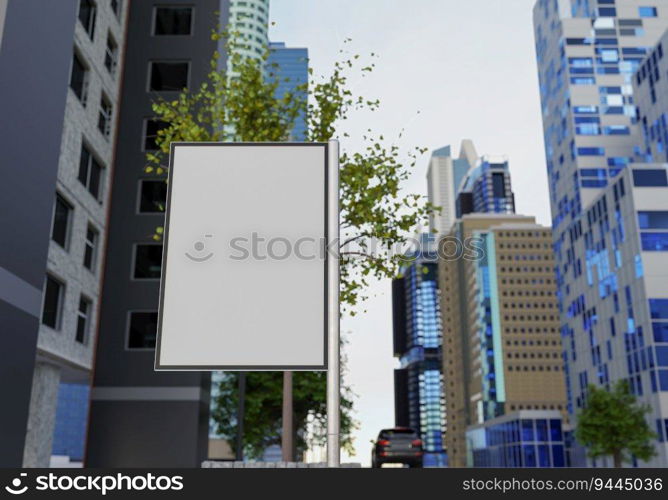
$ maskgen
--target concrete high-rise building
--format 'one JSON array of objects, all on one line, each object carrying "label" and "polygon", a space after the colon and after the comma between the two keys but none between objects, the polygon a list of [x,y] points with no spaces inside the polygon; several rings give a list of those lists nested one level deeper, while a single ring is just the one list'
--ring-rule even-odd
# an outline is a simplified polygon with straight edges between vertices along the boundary
[{"label": "concrete high-rise building", "polygon": [[515,213],[514,195],[511,188],[511,181],[508,160],[504,157],[483,156],[475,167],[470,170],[464,178],[458,188],[456,198],[456,217],[460,218],[467,213],[502,213],[511,214]]},{"label": "concrete high-rise building", "polygon": [[116,129],[117,108],[127,6],[122,2],[95,2],[91,0],[68,0],[53,2],[4,0],[0,2],[0,72],[8,77],[0,81],[0,107],[5,118],[0,125],[0,140],[3,150],[0,226],[10,237],[4,239],[0,251],[0,314],[8,337],[0,355],[0,383],[6,399],[12,402],[0,418],[0,466],[49,467],[60,383],[89,383],[100,303],[101,249],[104,245]]},{"label": "concrete high-rise building", "polygon": [[448,233],[456,218],[456,204],[458,189],[467,173],[478,164],[478,155],[471,140],[463,140],[460,149],[460,154],[458,158],[453,158],[450,145],[433,151],[429,163],[427,175],[427,182],[428,200],[431,204],[441,208],[438,212],[430,216],[430,230],[441,235]]},{"label": "concrete high-rise building", "polygon": [[[668,0],[624,0],[600,2],[557,0],[539,0],[534,7],[534,25],[553,229],[561,326],[566,372],[568,407],[573,419],[585,402],[587,383],[608,386],[619,380],[626,380],[642,402],[653,407],[648,419],[650,424],[663,423],[668,415],[666,395],[658,382],[661,347],[652,335],[651,314],[661,315],[660,304],[668,295],[666,280],[657,279],[661,272],[657,250],[643,250],[643,245],[651,248],[654,231],[640,232],[643,223],[648,230],[659,221],[648,212],[660,211],[660,183],[650,188],[651,179],[635,185],[627,170],[634,159],[646,159],[637,153],[648,153],[638,116],[652,139],[654,111],[647,107],[639,113],[636,104],[652,102],[652,89],[665,75],[658,78],[652,64],[659,61],[659,51],[648,60],[646,56],[668,27]],[[656,442],[657,457],[637,465],[668,466],[667,444]],[[657,182],[662,182],[661,167],[633,166],[633,171],[645,169],[638,177],[656,177]],[[640,81],[634,86],[634,75],[640,67]],[[605,459],[591,464],[612,463]]]},{"label": "concrete high-rise building", "polygon": [[422,234],[419,245],[409,253],[411,263],[402,268],[402,277],[395,279],[392,283],[394,354],[400,361],[400,368],[395,370],[395,425],[402,427],[410,427],[418,432],[423,442],[425,466],[447,466],[447,454],[444,445],[444,438],[447,430],[446,409],[443,391],[441,348],[442,342],[440,305],[437,278],[437,258],[434,234]]},{"label": "concrete high-rise building", "polygon": [[228,0],[195,0],[186,4],[176,1],[143,1],[130,2],[126,42],[126,59],[122,72],[122,97],[119,113],[119,133],[116,145],[104,273],[103,295],[91,403],[86,459],[85,465],[95,467],[197,467],[207,455],[210,375],[202,372],[155,372],[153,368],[162,252],[162,244],[153,238],[156,228],[163,225],[166,190],[165,177],[145,172],[146,153],[156,148],[156,135],[162,124],[154,119],[151,103],[159,97],[174,98],[181,89],[198,87],[210,70],[210,60],[218,45],[210,37],[217,24],[226,27],[229,8]]},{"label": "concrete high-rise building", "polygon": [[308,85],[308,48],[286,47],[284,42],[270,42],[269,47],[269,56],[267,60],[267,77],[279,81],[276,91],[279,97],[284,96],[287,92],[298,93],[303,97],[303,108],[295,123],[291,136],[291,140],[298,141],[306,141],[307,129],[306,117],[307,105],[307,92],[299,92],[298,87]]},{"label": "concrete high-rise building", "polygon": [[450,466],[467,466],[467,427],[519,410],[560,410],[565,413],[566,401],[557,304],[551,234],[550,229],[536,224],[533,217],[509,214],[474,213],[457,220],[447,237],[440,240],[438,269],[443,335],[443,371],[448,418],[446,446]]}]

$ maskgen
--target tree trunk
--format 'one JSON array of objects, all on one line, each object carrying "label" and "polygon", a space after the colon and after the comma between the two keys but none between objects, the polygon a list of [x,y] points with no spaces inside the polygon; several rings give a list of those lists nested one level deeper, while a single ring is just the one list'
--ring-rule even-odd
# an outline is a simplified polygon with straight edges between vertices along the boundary
[{"label": "tree trunk", "polygon": [[290,462],[294,461],[293,430],[293,372],[286,370],[283,374],[283,394],[282,417],[282,457],[283,461]]},{"label": "tree trunk", "polygon": [[244,429],[245,407],[246,377],[246,372],[239,372],[238,377],[238,398],[237,421],[236,452],[236,461],[243,461],[243,441]]},{"label": "tree trunk", "polygon": [[620,451],[613,453],[613,459],[614,467],[617,468],[621,468],[623,464],[622,463],[622,455],[621,451]]}]

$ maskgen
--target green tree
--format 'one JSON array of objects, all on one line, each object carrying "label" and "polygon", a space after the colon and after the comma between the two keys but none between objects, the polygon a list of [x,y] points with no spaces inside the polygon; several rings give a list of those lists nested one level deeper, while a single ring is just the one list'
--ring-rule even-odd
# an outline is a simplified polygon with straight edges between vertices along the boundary
[{"label": "green tree", "polygon": [[630,390],[627,382],[622,380],[617,382],[610,391],[590,384],[585,405],[578,415],[575,436],[578,442],[586,447],[590,457],[595,458],[612,455],[615,467],[621,467],[624,461],[629,462],[632,455],[642,460],[648,460],[656,454],[652,441],[658,436],[652,432],[645,419],[645,415],[652,410],[646,405],[640,405]]},{"label": "green tree", "polygon": [[[153,106],[154,115],[164,126],[157,134],[157,151],[148,154],[146,171],[165,176],[170,143],[176,141],[256,142],[289,140],[297,117],[304,113],[307,121],[307,140],[316,142],[347,138],[342,126],[352,111],[378,111],[379,102],[354,95],[348,87],[349,71],[359,71],[362,76],[373,70],[373,65],[360,67],[358,55],[336,63],[330,75],[316,78],[309,69],[309,83],[277,96],[277,88],[280,83],[274,68],[267,64],[268,51],[260,59],[244,58],[237,49],[243,42],[238,35],[229,36],[215,32],[212,36],[216,41],[224,38],[229,64],[220,64],[218,52],[213,55],[209,75],[198,88],[184,90],[172,101],[158,97]],[[369,132],[364,137],[365,145],[361,151],[347,151],[343,140],[340,158],[341,285],[340,294],[343,311],[355,315],[354,308],[366,299],[365,289],[371,278],[390,278],[396,275],[402,260],[398,247],[405,243],[408,232],[419,223],[426,222],[432,209],[419,195],[400,193],[401,182],[406,180],[422,148],[414,148],[403,157],[400,148]],[[248,373],[244,445],[250,456],[257,456],[266,446],[280,440],[281,373]],[[307,420],[315,420],[316,442],[325,441],[325,378],[323,373],[297,373],[295,377],[295,422],[298,427],[297,446],[303,448]],[[236,377],[227,376],[221,385],[215,417],[221,434],[231,440],[235,440],[234,423],[236,412]],[[342,397],[342,446],[352,452],[352,393],[344,386]],[[162,228],[158,228],[153,238],[161,239]]]}]

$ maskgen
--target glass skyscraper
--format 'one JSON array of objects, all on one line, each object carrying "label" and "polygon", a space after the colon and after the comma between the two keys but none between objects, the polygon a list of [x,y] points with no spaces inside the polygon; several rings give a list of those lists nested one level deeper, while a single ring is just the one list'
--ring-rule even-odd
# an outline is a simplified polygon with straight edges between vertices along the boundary
[{"label": "glass skyscraper", "polygon": [[397,426],[410,427],[419,433],[423,441],[425,466],[447,466],[447,456],[444,447],[444,438],[446,430],[446,411],[443,390],[443,381],[441,359],[441,318],[437,280],[437,258],[433,234],[423,234],[418,248],[411,254],[412,262],[403,268],[401,277],[393,281],[393,305],[394,355],[400,359],[400,368],[395,371],[395,418]]},{"label": "glass skyscraper", "polygon": [[457,219],[468,213],[494,213],[511,214],[515,213],[514,195],[512,191],[508,159],[504,157],[483,156],[475,167],[471,169],[458,189],[457,202]]},{"label": "glass skyscraper", "polygon": [[[638,91],[633,85],[638,69],[652,80],[657,78],[644,61],[668,26],[668,0],[538,0],[534,8],[534,24],[555,250],[557,282],[569,410],[574,417],[585,402],[587,384],[608,386],[618,380],[626,380],[640,400],[653,409],[648,419],[660,429],[665,423],[668,395],[659,382],[666,361],[661,335],[657,335],[652,319],[664,319],[662,305],[668,298],[668,282],[661,268],[666,256],[643,240],[654,238],[640,231],[644,223],[649,230],[668,208],[668,192],[660,179],[665,178],[665,166],[633,163],[653,159],[644,155],[642,129],[637,108]],[[657,456],[642,465],[668,466],[668,454],[665,444],[657,443]]]},{"label": "glass skyscraper", "polygon": [[[268,70],[267,68],[268,78],[278,80],[278,85],[276,91],[279,97],[284,96],[286,92],[295,92],[298,87],[307,84],[308,80],[308,48],[300,48],[286,47],[284,42],[271,42],[269,45],[269,57],[267,61]],[[291,135],[291,139],[297,141],[302,141],[306,140],[306,132],[307,128],[306,117],[307,94],[303,92],[303,100],[304,104],[303,109],[297,119]]]}]

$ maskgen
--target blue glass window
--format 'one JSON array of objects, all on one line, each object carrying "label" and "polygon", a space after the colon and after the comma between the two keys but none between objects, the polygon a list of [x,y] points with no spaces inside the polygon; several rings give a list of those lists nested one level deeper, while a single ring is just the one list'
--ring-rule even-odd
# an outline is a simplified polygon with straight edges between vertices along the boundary
[{"label": "blue glass window", "polygon": [[643,55],[647,52],[646,48],[642,47],[626,47],[622,49],[622,53],[626,55]]},{"label": "blue glass window", "polygon": [[668,232],[663,233],[657,232],[641,232],[641,245],[643,251],[668,251]]},{"label": "blue glass window", "polygon": [[638,217],[639,225],[640,229],[668,229],[668,211],[638,211]]},{"label": "blue glass window", "polygon": [[564,454],[564,447],[561,445],[552,445],[552,449],[553,467],[564,467],[565,463]]},{"label": "blue glass window", "polygon": [[628,126],[620,125],[613,125],[604,127],[604,135],[630,135],[630,130]]},{"label": "blue glass window", "polygon": [[592,43],[592,39],[590,38],[566,38],[566,44],[569,45],[591,45]]},{"label": "blue glass window", "polygon": [[660,343],[668,343],[668,322],[652,322],[654,341]]},{"label": "blue glass window", "polygon": [[548,441],[548,425],[547,420],[543,419],[537,419],[536,422],[536,441]]},{"label": "blue glass window", "polygon": [[659,385],[661,391],[668,391],[668,370],[660,370],[656,373],[658,373]]},{"label": "blue glass window", "polygon": [[575,106],[574,105],[573,110],[575,114],[594,114],[598,113],[598,107],[596,106]]},{"label": "blue glass window", "polygon": [[561,420],[557,419],[552,419],[549,421],[550,425],[550,437],[552,442],[559,441],[563,441],[562,431]]},{"label": "blue glass window", "polygon": [[521,422],[522,437],[522,441],[534,441],[533,420],[529,420],[523,419]]},{"label": "blue glass window", "polygon": [[657,361],[658,366],[664,367],[668,367],[668,346],[656,346],[655,349]]},{"label": "blue glass window", "polygon": [[666,175],[666,170],[660,169],[648,169],[644,170],[638,169],[633,169],[633,175],[634,185],[637,187],[664,187],[668,186],[668,179]]},{"label": "blue glass window", "polygon": [[578,147],[577,150],[577,154],[583,156],[605,156],[605,149],[600,147]]},{"label": "blue glass window", "polygon": [[549,467],[550,465],[549,449],[549,445],[542,444],[544,445],[538,445],[538,467]]},{"label": "blue glass window", "polygon": [[653,299],[649,299],[650,315],[653,320],[668,320],[668,299],[663,299],[655,298]]},{"label": "blue glass window", "polygon": [[536,457],[535,446],[532,444],[528,445],[522,445],[523,451],[523,467],[536,467]]},{"label": "blue glass window", "polygon": [[570,79],[570,83],[574,85],[594,85],[595,83],[595,78],[591,77],[571,77]]},{"label": "blue glass window", "polygon": [[581,182],[581,186],[584,188],[599,188],[604,187],[608,184],[606,179],[582,179]]},{"label": "blue glass window", "polygon": [[657,17],[658,13],[657,14],[657,9],[656,7],[644,6],[640,6],[642,7],[638,7],[639,16],[642,17]]},{"label": "blue glass window", "polygon": [[581,178],[582,177],[590,177],[605,178],[607,177],[607,173],[605,169],[595,168],[597,169],[591,168],[589,169],[581,169],[579,170]]},{"label": "blue glass window", "polygon": [[617,166],[622,167],[627,165],[628,163],[628,158],[624,157],[611,157],[607,159],[608,166]]},{"label": "blue glass window", "polygon": [[573,57],[569,58],[569,65],[573,67],[593,67],[593,59],[591,58],[578,58]]}]

